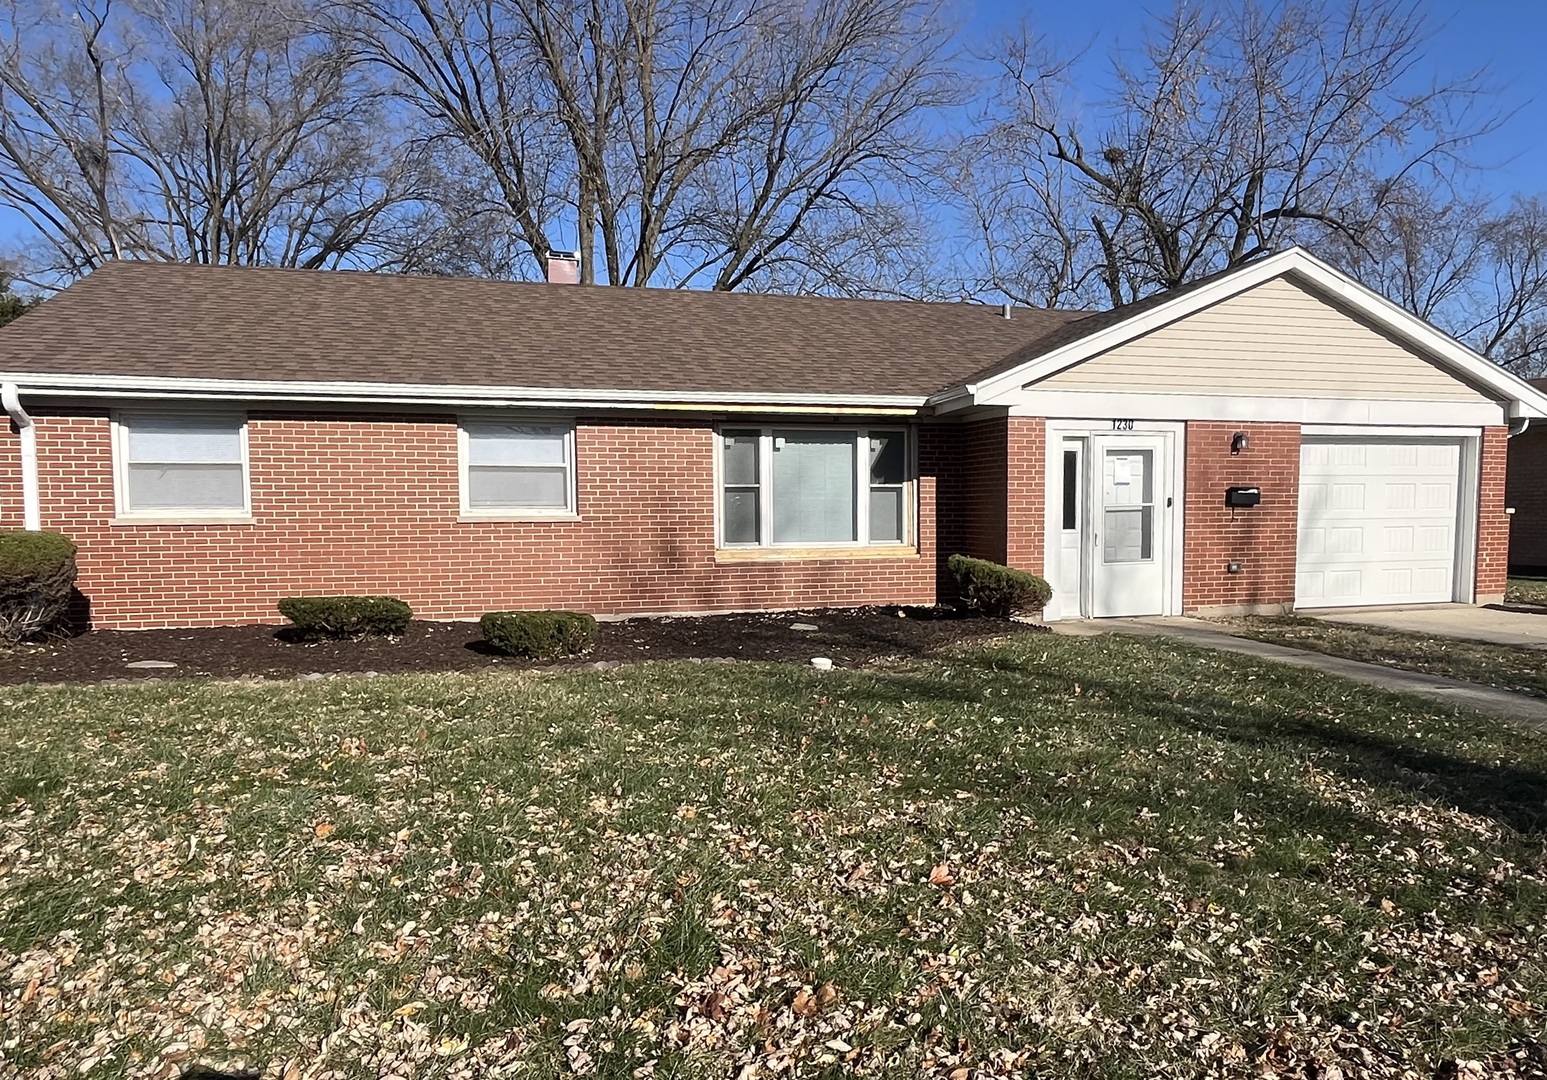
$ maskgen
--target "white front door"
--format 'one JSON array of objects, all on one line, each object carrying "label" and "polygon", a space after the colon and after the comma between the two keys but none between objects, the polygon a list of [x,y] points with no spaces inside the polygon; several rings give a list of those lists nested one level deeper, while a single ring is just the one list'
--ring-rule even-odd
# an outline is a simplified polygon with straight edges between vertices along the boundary
[{"label": "white front door", "polygon": [[1093,513],[1089,554],[1092,617],[1159,615],[1165,612],[1169,569],[1167,545],[1170,498],[1165,485],[1166,440],[1164,436],[1110,436],[1091,439]]},{"label": "white front door", "polygon": [[1059,543],[1054,555],[1057,576],[1052,602],[1054,609],[1050,614],[1059,619],[1078,619],[1083,613],[1082,570],[1086,547],[1087,485],[1085,475],[1085,451],[1087,440],[1083,438],[1064,438],[1060,458],[1059,500],[1051,512],[1058,515],[1058,533]]},{"label": "white front door", "polygon": [[1296,577],[1296,605],[1300,607],[1441,603],[1455,600],[1461,447],[1458,440],[1381,438],[1306,438],[1302,443]]}]

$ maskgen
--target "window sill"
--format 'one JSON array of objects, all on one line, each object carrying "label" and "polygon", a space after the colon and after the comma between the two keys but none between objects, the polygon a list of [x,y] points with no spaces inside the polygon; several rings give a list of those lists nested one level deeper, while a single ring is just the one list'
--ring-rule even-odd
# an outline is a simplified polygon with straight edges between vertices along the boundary
[{"label": "window sill", "polygon": [[917,547],[909,545],[871,545],[873,546],[718,548],[715,557],[717,562],[738,562],[902,559],[916,559],[919,554]]},{"label": "window sill", "polygon": [[241,525],[248,526],[256,524],[256,519],[250,515],[212,516],[186,515],[182,516],[172,515],[153,516],[121,515],[109,519],[109,526],[174,526],[207,525],[224,526]]},{"label": "window sill", "polygon": [[582,520],[580,514],[570,513],[513,513],[462,513],[456,520],[460,524],[556,522],[577,522]]}]

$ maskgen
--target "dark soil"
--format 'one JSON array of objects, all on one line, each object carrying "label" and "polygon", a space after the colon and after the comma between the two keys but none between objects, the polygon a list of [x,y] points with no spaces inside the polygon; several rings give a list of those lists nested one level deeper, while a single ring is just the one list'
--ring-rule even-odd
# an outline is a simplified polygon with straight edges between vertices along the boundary
[{"label": "dark soil", "polygon": [[[482,643],[477,623],[412,622],[403,637],[298,643],[274,626],[136,631],[100,631],[0,652],[0,684],[194,677],[283,677],[335,673],[434,672],[666,660],[808,661],[823,655],[842,668],[930,654],[951,644],[1038,630],[1035,626],[1001,619],[961,617],[946,609],[874,607],[868,608],[641,619],[600,623],[597,648],[583,657],[557,665],[542,665],[493,652]],[[136,669],[126,666],[135,661],[169,661],[175,668]],[[793,624],[817,627],[813,630],[793,629]]]}]

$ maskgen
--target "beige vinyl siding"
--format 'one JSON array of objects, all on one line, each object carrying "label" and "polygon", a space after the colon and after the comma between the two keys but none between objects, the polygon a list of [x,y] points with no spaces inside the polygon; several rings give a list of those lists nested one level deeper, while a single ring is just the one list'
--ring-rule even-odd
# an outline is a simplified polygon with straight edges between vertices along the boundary
[{"label": "beige vinyl siding", "polygon": [[1178,393],[1329,398],[1391,398],[1477,402],[1492,399],[1369,326],[1285,278],[1278,278],[1172,323],[1039,382],[1037,390],[1131,390]]}]

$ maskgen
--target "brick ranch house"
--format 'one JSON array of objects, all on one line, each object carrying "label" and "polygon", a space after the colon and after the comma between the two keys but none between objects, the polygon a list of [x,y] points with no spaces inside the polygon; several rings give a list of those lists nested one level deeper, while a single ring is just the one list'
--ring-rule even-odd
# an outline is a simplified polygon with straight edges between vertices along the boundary
[{"label": "brick ranch house", "polygon": [[295,594],[394,593],[427,618],[461,618],[504,607],[568,607],[608,615],[937,601],[945,555],[961,551],[1044,574],[1056,589],[1048,619],[1496,600],[1504,593],[1509,529],[1504,500],[1508,434],[1547,412],[1546,396],[1308,254],[1294,249],[1116,311],[1098,313],[120,262],[98,270],[0,332],[0,381],[13,429],[0,443],[0,527],[58,529],[79,543],[80,580],[95,626],[133,628],[277,621],[276,599]]}]

